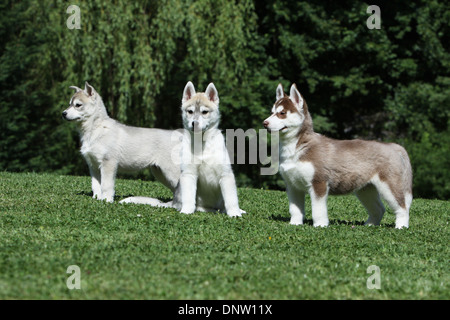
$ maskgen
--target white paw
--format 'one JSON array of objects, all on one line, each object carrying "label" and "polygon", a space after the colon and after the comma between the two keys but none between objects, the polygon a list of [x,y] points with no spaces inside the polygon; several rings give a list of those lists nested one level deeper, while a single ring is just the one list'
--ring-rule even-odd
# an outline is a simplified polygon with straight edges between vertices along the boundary
[{"label": "white paw", "polygon": [[395,228],[397,229],[408,228],[409,226],[409,217],[408,215],[404,215],[398,214],[396,219],[396,223]]},{"label": "white paw", "polygon": [[313,221],[313,226],[316,227],[327,227],[329,225],[329,221],[327,220],[323,220],[319,221]]},{"label": "white paw", "polygon": [[180,212],[186,214],[190,214],[194,213],[195,209],[195,207],[189,207],[183,206]]},{"label": "white paw", "polygon": [[239,210],[231,210],[226,214],[230,217],[241,217],[242,215],[242,210],[238,209]]},{"label": "white paw", "polygon": [[303,218],[301,217],[291,217],[290,222],[291,225],[302,225],[303,223]]},{"label": "white paw", "polygon": [[108,203],[112,203],[114,202],[113,197],[113,196],[103,196],[101,197],[100,197],[97,199],[108,202]]}]

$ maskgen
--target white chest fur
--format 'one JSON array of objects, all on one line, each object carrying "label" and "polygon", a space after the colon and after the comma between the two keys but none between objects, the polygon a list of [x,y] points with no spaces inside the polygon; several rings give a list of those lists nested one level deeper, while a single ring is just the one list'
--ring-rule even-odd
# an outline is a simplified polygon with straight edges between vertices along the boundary
[{"label": "white chest fur", "polygon": [[296,161],[285,161],[280,164],[280,172],[285,182],[291,186],[301,190],[307,191],[311,187],[314,174],[314,167],[311,162],[303,162],[298,160]]},{"label": "white chest fur", "polygon": [[[194,140],[196,137],[185,132],[181,154],[181,174],[180,183],[182,203],[182,207],[181,212],[190,213],[194,211],[196,204],[197,210],[226,209],[228,215],[240,215],[240,209],[238,208],[237,193],[229,158],[223,136],[219,130],[215,129],[209,129],[199,141]],[[196,183],[197,189],[191,185]],[[228,198],[228,209],[226,199]],[[227,181],[232,182],[227,184]]]},{"label": "white chest fur", "polygon": [[302,153],[299,149],[296,148],[295,144],[288,144],[290,145],[283,146],[280,150],[280,172],[286,184],[295,188],[296,189],[307,191],[311,186],[315,171],[314,167],[312,163],[308,161],[303,161],[299,160]]},{"label": "white chest fur", "polygon": [[109,125],[107,121],[99,122],[96,128],[83,132],[81,136],[81,148],[80,150],[82,154],[87,160],[96,165],[101,163],[107,153],[113,151],[117,148],[118,142],[118,134],[119,128],[115,131],[110,130]]}]

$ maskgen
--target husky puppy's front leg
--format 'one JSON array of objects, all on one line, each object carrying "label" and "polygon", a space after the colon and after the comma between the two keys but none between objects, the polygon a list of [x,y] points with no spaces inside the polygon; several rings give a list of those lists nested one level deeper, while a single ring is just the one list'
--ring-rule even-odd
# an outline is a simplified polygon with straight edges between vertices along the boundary
[{"label": "husky puppy's front leg", "polygon": [[115,181],[118,165],[116,161],[110,160],[103,160],[100,167],[101,177],[101,189],[102,193],[101,200],[105,200],[108,202],[113,202],[114,198],[115,191],[114,189],[115,185]]},{"label": "husky puppy's front leg", "polygon": [[196,197],[197,185],[198,175],[190,170],[186,170],[186,172],[182,172],[180,178],[180,182],[181,204],[181,213],[190,214],[194,212],[196,208]]},{"label": "husky puppy's front leg", "polygon": [[220,183],[221,191],[224,202],[225,209],[228,216],[233,217],[240,217],[242,212],[239,207],[238,200],[237,191],[235,179],[233,173],[229,173],[220,178]]},{"label": "husky puppy's front leg", "polygon": [[89,163],[89,169],[91,177],[92,184],[93,198],[96,199],[100,199],[102,198],[101,179],[101,174],[99,168],[95,168],[92,164]]},{"label": "husky puppy's front leg", "polygon": [[[325,182],[318,185],[313,186],[310,190],[310,194],[312,210],[313,226],[316,227],[320,226],[321,227],[325,227],[329,225],[329,221],[327,213],[327,206],[328,188]],[[327,191],[323,192],[324,188]]]},{"label": "husky puppy's front leg", "polygon": [[286,188],[289,202],[289,212],[291,216],[290,223],[292,225],[299,225],[303,224],[305,213],[305,191],[300,191],[291,186],[288,183]]},{"label": "husky puppy's front leg", "polygon": [[101,182],[101,174],[100,169],[98,164],[94,164],[95,162],[90,157],[86,156],[85,155],[85,159],[88,165],[90,174],[91,176],[91,181],[93,196],[94,199],[101,199],[102,197]]}]

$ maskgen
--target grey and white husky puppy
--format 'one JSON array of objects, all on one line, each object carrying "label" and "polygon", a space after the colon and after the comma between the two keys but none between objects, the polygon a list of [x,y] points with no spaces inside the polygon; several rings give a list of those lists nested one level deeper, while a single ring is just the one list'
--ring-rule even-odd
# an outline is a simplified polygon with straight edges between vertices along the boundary
[{"label": "grey and white husky puppy", "polygon": [[220,118],[218,93],[213,83],[209,84],[205,92],[196,92],[193,83],[188,81],[183,92],[182,105],[182,117],[185,130],[181,151],[181,171],[180,184],[181,212],[189,214],[196,210],[201,211],[222,210],[230,216],[240,216],[243,211],[239,208],[236,184],[224,138],[218,127]]},{"label": "grey and white husky puppy", "polygon": [[246,212],[239,208],[236,184],[224,138],[218,127],[220,118],[218,93],[213,83],[209,84],[205,92],[196,92],[192,82],[188,82],[183,91],[181,111],[184,126],[181,151],[173,153],[173,162],[178,162],[181,169],[181,173],[176,193],[178,197],[171,203],[162,203],[156,199],[144,197],[133,197],[122,200],[122,202],[131,203],[149,204],[154,206],[173,207],[185,214],[190,214],[196,211],[218,211],[226,212],[228,216],[237,217]]},{"label": "grey and white husky puppy", "polygon": [[[150,167],[153,174],[160,182],[175,192],[180,176],[180,167],[172,162],[172,150],[181,147],[181,133],[169,130],[133,127],[122,124],[109,117],[101,97],[92,86],[86,82],[84,90],[74,86],[69,87],[76,90],[70,101],[70,106],[61,114],[65,120],[78,122],[81,141],[81,153],[88,164],[92,181],[93,198],[113,202],[115,192],[114,188],[117,171],[135,171]],[[179,139],[172,138],[178,135]]]}]

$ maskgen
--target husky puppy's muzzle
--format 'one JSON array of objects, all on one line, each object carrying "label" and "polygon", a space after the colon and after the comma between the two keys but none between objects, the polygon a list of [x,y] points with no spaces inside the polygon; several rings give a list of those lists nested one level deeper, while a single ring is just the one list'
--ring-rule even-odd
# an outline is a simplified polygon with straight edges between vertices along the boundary
[{"label": "husky puppy's muzzle", "polygon": [[72,121],[76,119],[73,119],[68,116],[68,113],[67,108],[66,110],[62,112],[62,118],[67,121]]},{"label": "husky puppy's muzzle", "polygon": [[81,119],[82,118],[80,113],[72,107],[70,107],[68,108],[62,112],[62,118],[67,121],[80,121]]},{"label": "husky puppy's muzzle", "polygon": [[192,129],[195,133],[196,132],[202,131],[202,129],[198,120],[194,120],[193,122],[192,120]]},{"label": "husky puppy's muzzle", "polygon": [[197,117],[195,117],[189,121],[188,124],[188,130],[195,133],[199,133],[204,131],[208,129],[208,127],[202,120]]},{"label": "husky puppy's muzzle", "polygon": [[[265,120],[263,123],[263,127],[270,133],[271,133],[273,132],[271,128],[268,126],[270,125],[269,121]],[[280,131],[282,131],[281,129]]]}]

